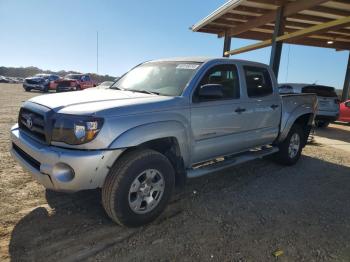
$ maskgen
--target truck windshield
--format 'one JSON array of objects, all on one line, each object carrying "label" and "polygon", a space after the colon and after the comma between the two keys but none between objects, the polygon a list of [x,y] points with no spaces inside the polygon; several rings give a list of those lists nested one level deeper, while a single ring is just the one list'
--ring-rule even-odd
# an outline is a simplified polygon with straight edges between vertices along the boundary
[{"label": "truck windshield", "polygon": [[177,96],[181,95],[185,87],[200,65],[200,63],[188,62],[149,62],[141,65],[133,69],[125,75],[110,88],[115,89],[128,90],[138,92],[153,93],[168,96]]}]

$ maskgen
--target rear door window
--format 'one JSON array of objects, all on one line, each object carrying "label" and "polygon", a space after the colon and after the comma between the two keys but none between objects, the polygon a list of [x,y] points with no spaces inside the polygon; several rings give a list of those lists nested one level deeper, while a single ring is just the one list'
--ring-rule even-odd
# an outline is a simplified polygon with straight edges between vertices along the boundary
[{"label": "rear door window", "polygon": [[317,96],[326,97],[337,97],[337,95],[334,88],[332,87],[317,85],[310,85],[302,88],[302,93],[313,93],[317,95]]},{"label": "rear door window", "polygon": [[243,66],[244,69],[246,82],[248,97],[254,98],[257,97],[261,97],[269,95],[273,93],[273,90],[271,78],[269,73],[267,69],[262,67],[247,66]]}]

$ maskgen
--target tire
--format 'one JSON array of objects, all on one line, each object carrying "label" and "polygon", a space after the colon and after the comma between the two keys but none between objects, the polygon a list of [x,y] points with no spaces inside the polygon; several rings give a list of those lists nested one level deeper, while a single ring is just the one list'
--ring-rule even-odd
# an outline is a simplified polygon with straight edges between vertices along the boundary
[{"label": "tire", "polygon": [[328,121],[316,120],[315,123],[316,127],[320,128],[324,128],[329,127],[327,126],[331,123]]},{"label": "tire", "polygon": [[48,87],[44,87],[44,89],[42,90],[44,93],[48,93],[49,89]]},{"label": "tire", "polygon": [[26,92],[30,92],[31,90],[31,88],[26,87],[25,90]]},{"label": "tire", "polygon": [[80,91],[81,90],[81,86],[79,85],[76,87],[76,91]]},{"label": "tire", "polygon": [[[279,151],[276,155],[276,159],[280,164],[287,165],[294,165],[299,159],[300,158],[303,146],[304,132],[301,126],[297,124],[294,124],[291,129],[289,133],[285,139],[282,143],[278,145],[279,149]],[[297,141],[295,140],[299,140],[299,144],[297,147]],[[293,146],[294,143],[294,148]]]},{"label": "tire", "polygon": [[[111,219],[118,224],[130,227],[138,227],[150,223],[160,215],[165,208],[172,194],[175,183],[175,173],[173,167],[168,159],[163,155],[156,151],[147,149],[132,151],[127,153],[119,160],[114,164],[106,178],[102,190],[102,203],[106,212]],[[148,181],[154,185],[163,186],[162,190],[156,191],[152,191],[152,187],[148,187],[148,190],[144,191],[146,186],[142,184],[148,182],[142,178],[152,174],[155,176]],[[157,201],[150,204],[147,203],[146,198]],[[153,182],[154,178],[156,182]]]}]

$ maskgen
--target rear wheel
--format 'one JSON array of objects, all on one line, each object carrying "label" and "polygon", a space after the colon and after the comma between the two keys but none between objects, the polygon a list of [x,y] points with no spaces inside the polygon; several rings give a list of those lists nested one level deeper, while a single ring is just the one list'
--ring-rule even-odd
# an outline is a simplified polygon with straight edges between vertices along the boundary
[{"label": "rear wheel", "polygon": [[26,92],[30,92],[31,90],[31,88],[27,87],[25,89]]},{"label": "rear wheel", "polygon": [[115,222],[121,225],[134,227],[143,225],[149,223],[159,216],[166,206],[171,196],[174,187],[175,179],[174,169],[168,159],[160,153],[153,150],[146,149],[144,150],[138,150],[128,153],[115,163],[105,181],[102,191],[102,203],[109,217]]},{"label": "rear wheel", "polygon": [[278,162],[285,165],[292,165],[296,163],[300,157],[302,151],[303,145],[303,140],[305,136],[303,130],[300,125],[296,124],[294,124],[285,140],[277,147],[279,147],[279,151],[276,155],[277,159]]}]

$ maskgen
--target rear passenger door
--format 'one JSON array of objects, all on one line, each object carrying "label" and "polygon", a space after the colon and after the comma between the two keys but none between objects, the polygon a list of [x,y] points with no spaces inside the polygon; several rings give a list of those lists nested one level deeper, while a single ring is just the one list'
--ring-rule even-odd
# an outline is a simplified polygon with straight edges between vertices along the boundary
[{"label": "rear passenger door", "polygon": [[242,70],[244,77],[246,89],[245,98],[242,107],[246,109],[244,113],[245,117],[242,127],[245,134],[244,140],[248,139],[246,143],[247,148],[268,144],[272,142],[278,135],[281,116],[281,100],[277,88],[273,89],[273,80],[270,75],[269,70],[265,67],[247,65],[243,65]]}]

